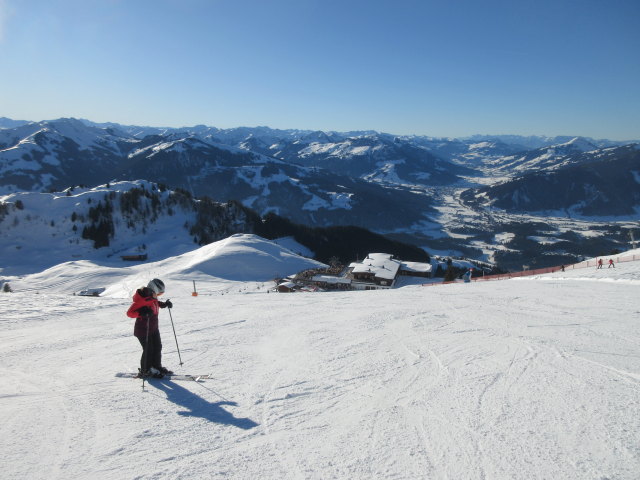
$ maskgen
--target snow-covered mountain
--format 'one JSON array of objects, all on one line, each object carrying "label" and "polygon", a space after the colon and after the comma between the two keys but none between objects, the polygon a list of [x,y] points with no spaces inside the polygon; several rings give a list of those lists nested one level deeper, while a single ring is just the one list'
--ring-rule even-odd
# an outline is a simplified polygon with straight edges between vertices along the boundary
[{"label": "snow-covered mountain", "polygon": [[[252,233],[255,222],[248,213],[234,203],[210,205],[212,213],[206,215],[201,203],[181,192],[161,191],[154,185],[144,180],[103,185],[93,188],[75,188],[59,193],[22,192],[0,196],[0,256],[3,274],[14,272],[29,273],[24,271],[25,264],[35,265],[40,269],[74,259],[97,260],[119,264],[121,255],[143,255],[156,259],[191,251],[205,234],[216,240],[234,233]],[[200,219],[203,215],[206,219],[206,230]]]},{"label": "snow-covered mountain", "polygon": [[632,215],[640,211],[640,148],[634,145],[598,150],[593,149],[591,144],[581,145],[574,143],[568,143],[552,149],[558,157],[553,161],[543,155],[533,159],[539,166],[539,170],[503,183],[465,192],[463,199],[483,205],[489,205],[511,211],[527,212],[544,211],[565,211],[570,215],[599,216],[617,216]]},{"label": "snow-covered mountain", "polygon": [[339,225],[356,225],[371,229],[392,230],[424,220],[432,210],[430,197],[409,191],[386,188],[377,184],[328,170],[304,166],[255,153],[235,149],[229,146],[211,145],[193,137],[170,142],[158,143],[131,153],[127,160],[127,165],[119,175],[123,178],[150,178],[157,182],[186,189],[198,196],[208,196],[217,201],[237,200],[262,214],[273,212],[299,223],[318,226]]},{"label": "snow-covered mountain", "polygon": [[461,144],[461,148],[456,151],[450,150],[448,154],[451,158],[461,163],[477,168],[484,165],[489,164],[494,161],[522,152],[522,147],[515,145],[511,145],[498,141],[486,141],[482,142]]},{"label": "snow-covered mountain", "polygon": [[[462,140],[475,143],[482,142],[498,142],[515,146],[522,151],[527,150],[533,150],[555,145],[563,144],[572,141],[577,136],[556,136],[552,137],[546,136],[531,136],[509,135],[473,135]],[[639,139],[630,139],[627,141],[614,141],[606,139],[596,139],[585,137],[578,137],[583,139],[587,142],[594,145],[598,148],[605,148],[615,146],[620,146],[631,143],[637,143]]]},{"label": "snow-covered mountain", "polygon": [[[638,169],[633,161],[615,163],[615,155],[624,155],[625,148],[601,147],[612,142],[573,137],[544,139],[544,147],[528,151],[517,138],[505,136],[458,139],[392,135],[375,132],[331,132],[273,129],[266,127],[221,129],[202,125],[180,128],[160,128],[101,124],[62,118],[54,121],[9,124],[0,130],[0,193],[62,191],[73,185],[95,186],[113,182],[143,179],[223,203],[235,199],[264,217],[272,212],[307,226],[356,225],[435,252],[489,260],[503,247],[491,237],[513,230],[516,224],[552,223],[550,230],[563,231],[568,215],[588,215],[593,228],[607,230],[606,238],[615,239],[606,248],[618,248],[622,238],[614,216],[626,216],[636,207],[634,183],[626,180],[635,179]],[[571,188],[571,201],[555,202],[554,218],[539,217],[540,203],[518,200],[533,197],[522,190],[529,181],[536,194],[554,198],[555,191],[540,193],[550,185],[538,182],[542,171],[546,174],[606,157],[625,185],[624,195],[615,195],[605,189],[606,182],[591,182],[587,188]],[[506,192],[494,195],[486,191],[465,194],[464,202],[459,195],[470,187],[487,188],[500,185],[507,179],[521,191],[508,202],[510,186],[499,186]],[[496,223],[496,196],[505,207]],[[594,199],[603,199],[607,208],[590,206]],[[529,217],[523,219],[509,213],[514,210]],[[588,226],[578,226],[587,234]],[[624,228],[636,228],[625,223]]]},{"label": "snow-covered mountain", "polygon": [[18,127],[25,124],[29,123],[31,122],[20,120],[15,120],[5,117],[0,117],[0,129],[5,129]]},{"label": "snow-covered mountain", "polygon": [[320,167],[336,173],[364,179],[370,182],[395,186],[406,185],[451,185],[461,180],[460,176],[473,173],[470,169],[452,163],[431,153],[428,149],[406,139],[378,133],[341,139],[319,132],[302,138],[293,142],[275,144],[271,148],[272,155],[283,160],[309,166]]},{"label": "snow-covered mountain", "polygon": [[[0,186],[4,191],[61,189],[78,184],[95,185],[117,179],[141,178],[186,189],[197,195],[207,195],[222,202],[234,197],[261,212],[276,211],[308,224],[344,223],[345,217],[360,218],[365,212],[353,206],[366,204],[379,214],[386,208],[401,212],[392,196],[372,186],[381,185],[398,189],[455,185],[464,178],[475,178],[484,175],[513,177],[570,164],[578,153],[598,150],[597,141],[578,137],[568,139],[563,143],[527,151],[517,144],[501,142],[502,137],[488,141],[445,139],[410,136],[401,137],[373,132],[351,132],[347,133],[294,130],[275,130],[267,127],[223,129],[204,126],[167,129],[92,123],[73,119],[62,119],[54,121],[34,122],[0,130]],[[429,207],[426,199],[409,201],[404,204],[422,202],[421,213],[428,213]],[[398,226],[369,224],[364,227],[393,229]],[[401,220],[412,223],[421,219],[408,215]]]},{"label": "snow-covered mountain", "polygon": [[0,131],[0,183],[4,192],[63,190],[69,186],[101,184],[117,180],[143,179],[187,190],[196,196],[207,196],[217,201],[237,200],[262,214],[274,212],[299,223],[322,226],[333,225],[355,225],[373,229],[391,230],[425,220],[428,213],[432,211],[430,197],[405,190],[392,190],[371,182],[323,169],[307,167],[221,143],[216,143],[215,133],[203,128],[195,136],[188,132],[173,131],[139,139],[121,129],[87,126],[78,120],[63,119],[57,121],[37,123]]},{"label": "snow-covered mountain", "polygon": [[105,182],[105,177],[111,179],[114,172],[118,171],[120,160],[128,149],[135,143],[135,139],[117,130],[111,128],[105,129],[87,126],[76,119],[59,119],[61,120],[30,123],[13,128],[0,130],[0,191],[47,191],[51,189],[62,189],[76,185],[94,185]]},{"label": "snow-covered mountain", "polygon": [[599,150],[595,145],[583,138],[579,137],[575,137],[567,142],[559,144],[528,151],[523,151],[509,155],[493,156],[493,159],[485,155],[482,156],[486,159],[482,166],[494,175],[501,175],[516,176],[530,173],[534,173],[544,169],[556,169],[586,160],[579,154]]}]

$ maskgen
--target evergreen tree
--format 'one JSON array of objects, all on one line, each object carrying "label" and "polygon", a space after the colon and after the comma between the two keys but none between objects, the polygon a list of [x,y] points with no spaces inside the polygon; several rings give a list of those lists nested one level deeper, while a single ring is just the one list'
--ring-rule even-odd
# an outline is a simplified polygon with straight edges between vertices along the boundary
[{"label": "evergreen tree", "polygon": [[458,275],[457,268],[450,264],[449,265],[445,273],[444,279],[444,283],[445,282],[455,281]]}]

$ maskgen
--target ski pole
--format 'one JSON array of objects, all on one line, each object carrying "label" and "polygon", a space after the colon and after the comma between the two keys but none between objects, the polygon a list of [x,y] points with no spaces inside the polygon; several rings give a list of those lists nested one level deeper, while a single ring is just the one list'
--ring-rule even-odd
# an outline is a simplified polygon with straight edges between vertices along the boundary
[{"label": "ski pole", "polygon": [[177,351],[179,356],[180,366],[184,365],[183,364],[181,357],[177,339],[177,334],[176,336],[175,328],[171,312],[171,308],[168,308],[173,330],[174,336],[176,343]]},{"label": "ski pole", "polygon": [[150,323],[148,315],[145,316],[147,324],[146,332],[145,345],[143,352],[143,362],[141,374],[142,378],[142,389],[144,392],[145,386],[145,372],[148,370],[147,365],[148,349],[149,327],[149,323]]}]

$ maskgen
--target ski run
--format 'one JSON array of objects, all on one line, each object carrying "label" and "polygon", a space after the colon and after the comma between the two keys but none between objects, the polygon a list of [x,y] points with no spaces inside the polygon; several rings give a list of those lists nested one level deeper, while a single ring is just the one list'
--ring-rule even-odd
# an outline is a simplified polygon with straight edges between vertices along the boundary
[{"label": "ski run", "polygon": [[[638,479],[640,470],[640,262],[619,263],[615,269],[579,269],[511,280],[425,287],[418,285],[383,291],[278,294],[271,291],[273,273],[290,274],[300,270],[301,259],[280,257],[281,263],[270,265],[260,243],[248,237],[237,240],[232,252],[220,244],[196,262],[176,256],[157,263],[118,268],[87,261],[69,262],[37,274],[9,278],[14,293],[0,293],[0,351],[4,377],[0,387],[0,476],[5,479],[469,479]],[[141,347],[133,335],[133,321],[125,316],[134,290],[153,277],[164,279],[184,365],[180,367],[168,311],[160,311],[164,365],[179,374],[209,373],[207,381],[149,380],[141,390],[142,380],[115,378],[117,372],[137,372]],[[242,281],[230,280],[219,272],[239,271],[238,256],[246,262]],[[105,289],[99,298],[73,295],[88,286]],[[246,277],[253,264],[256,279]],[[193,280],[197,280],[198,296],[193,296]]]}]

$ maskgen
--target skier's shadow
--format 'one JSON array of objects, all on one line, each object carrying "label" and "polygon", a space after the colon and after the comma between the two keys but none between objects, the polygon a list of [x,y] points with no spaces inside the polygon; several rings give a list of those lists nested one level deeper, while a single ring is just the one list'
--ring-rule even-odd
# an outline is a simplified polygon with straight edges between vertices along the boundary
[{"label": "skier's shadow", "polygon": [[259,425],[249,418],[238,418],[223,408],[224,405],[233,406],[237,406],[236,402],[227,401],[215,402],[210,402],[206,400],[174,382],[162,380],[150,382],[154,387],[166,393],[167,399],[177,405],[184,407],[188,410],[177,413],[182,416],[203,418],[209,421],[221,424],[233,426],[243,429],[248,430]]}]

